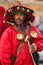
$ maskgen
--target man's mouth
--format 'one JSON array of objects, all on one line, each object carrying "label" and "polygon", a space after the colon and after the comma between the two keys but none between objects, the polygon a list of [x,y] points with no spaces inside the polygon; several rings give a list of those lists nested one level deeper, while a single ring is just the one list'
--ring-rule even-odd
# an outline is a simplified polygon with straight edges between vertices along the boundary
[{"label": "man's mouth", "polygon": [[18,22],[22,20],[17,20]]},{"label": "man's mouth", "polygon": [[17,19],[18,22],[23,20],[21,20],[21,19]]}]

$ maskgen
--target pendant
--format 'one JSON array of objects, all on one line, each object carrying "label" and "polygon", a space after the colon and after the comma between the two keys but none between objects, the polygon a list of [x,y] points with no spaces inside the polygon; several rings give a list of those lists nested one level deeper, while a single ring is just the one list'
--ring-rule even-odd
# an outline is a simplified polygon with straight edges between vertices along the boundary
[{"label": "pendant", "polygon": [[38,35],[35,31],[31,31],[30,35],[31,33],[31,37],[36,38],[38,37]]},{"label": "pendant", "polygon": [[19,40],[23,40],[24,36],[23,34],[17,34],[17,39]]}]

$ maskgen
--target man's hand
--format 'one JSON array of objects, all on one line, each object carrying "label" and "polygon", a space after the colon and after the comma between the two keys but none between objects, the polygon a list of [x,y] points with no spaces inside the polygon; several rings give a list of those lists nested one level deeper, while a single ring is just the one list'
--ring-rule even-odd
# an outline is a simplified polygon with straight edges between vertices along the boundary
[{"label": "man's hand", "polygon": [[33,54],[36,50],[37,52],[37,46],[33,43],[34,44],[30,45],[31,51]]}]

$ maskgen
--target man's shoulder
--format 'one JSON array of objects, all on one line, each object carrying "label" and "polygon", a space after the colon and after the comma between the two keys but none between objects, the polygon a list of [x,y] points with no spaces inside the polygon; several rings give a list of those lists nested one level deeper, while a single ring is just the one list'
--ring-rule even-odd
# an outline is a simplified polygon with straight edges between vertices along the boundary
[{"label": "man's shoulder", "polygon": [[15,35],[16,34],[15,29],[11,26],[9,26],[3,33],[1,38],[6,38],[7,36],[7,38]]},{"label": "man's shoulder", "polygon": [[41,34],[39,30],[36,26],[32,26],[32,28],[38,35],[42,35]]},{"label": "man's shoulder", "polygon": [[32,29],[36,31],[40,31],[39,30],[36,26],[32,26]]},{"label": "man's shoulder", "polygon": [[11,32],[15,31],[15,30],[13,26],[9,26],[5,31],[7,32]]},{"label": "man's shoulder", "polygon": [[39,29],[35,26],[32,26],[32,28],[37,29]]},{"label": "man's shoulder", "polygon": [[3,33],[4,35],[11,34],[16,31],[15,30],[13,27],[13,26],[9,26]]}]

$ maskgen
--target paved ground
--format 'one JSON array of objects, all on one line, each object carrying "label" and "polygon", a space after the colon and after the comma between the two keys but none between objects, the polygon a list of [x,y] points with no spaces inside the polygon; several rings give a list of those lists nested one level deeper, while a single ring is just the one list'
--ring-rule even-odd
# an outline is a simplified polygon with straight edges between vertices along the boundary
[{"label": "paved ground", "polygon": [[39,56],[40,56],[40,59],[38,60],[42,60],[42,64],[41,62],[39,65],[43,65],[43,55],[42,51]]},{"label": "paved ground", "polygon": [[39,64],[39,65],[43,65],[43,64]]}]

